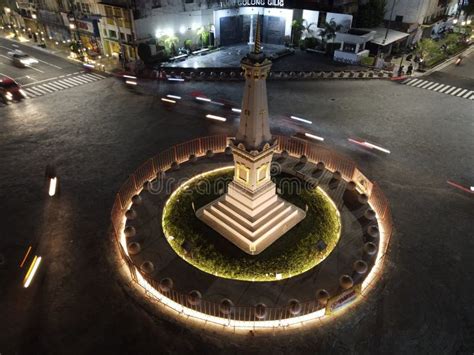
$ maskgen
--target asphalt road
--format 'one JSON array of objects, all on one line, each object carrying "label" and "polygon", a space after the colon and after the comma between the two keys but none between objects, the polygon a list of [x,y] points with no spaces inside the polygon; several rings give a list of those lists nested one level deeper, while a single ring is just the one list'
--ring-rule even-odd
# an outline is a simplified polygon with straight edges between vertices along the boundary
[{"label": "asphalt road", "polygon": [[[80,65],[66,60],[57,56],[52,55],[46,51],[41,49],[28,46],[4,38],[0,38],[0,76],[7,76],[12,78],[22,85],[28,84],[32,84],[49,80],[54,79],[62,75],[77,73],[81,69]],[[18,49],[37,59],[40,63],[27,68],[20,68],[12,65],[8,52]]]},{"label": "asphalt road", "polygon": [[[135,94],[110,77],[87,85],[82,85],[0,108],[0,217],[1,225],[0,252],[6,260],[0,267],[0,309],[0,353],[178,353],[191,352],[240,353],[246,351],[265,353],[472,353],[474,348],[474,310],[472,306],[474,259],[471,252],[474,245],[473,217],[474,197],[445,184],[448,178],[467,185],[474,184],[473,101],[385,81],[356,81],[269,82],[268,91],[273,133],[290,135],[307,131],[326,138],[325,144],[352,157],[369,177],[378,181],[391,202],[396,232],[392,239],[387,267],[378,291],[353,312],[344,314],[328,325],[288,336],[272,337],[230,337],[182,328],[160,316],[149,315],[124,289],[119,281],[111,253],[112,241],[108,236],[110,211],[115,194],[127,176],[148,158],[174,144],[205,135],[235,133],[239,118],[220,106],[192,101],[196,93],[232,103],[240,103],[243,83],[190,83],[155,86],[153,96]],[[24,272],[19,265],[30,244],[34,253],[44,258],[30,289],[22,288]],[[44,169],[47,163],[56,164],[60,181],[60,195],[53,199],[47,197]],[[348,137],[364,139],[389,149],[391,154],[366,150],[347,141]],[[158,99],[167,94],[182,95],[176,106],[166,106]],[[205,114],[210,112],[228,117],[225,123],[205,120]],[[290,114],[314,121],[312,125],[301,124],[289,119]]]},{"label": "asphalt road", "polygon": [[462,62],[458,65],[451,64],[446,66],[439,70],[434,72],[427,77],[427,79],[441,83],[464,88],[474,90],[474,51],[472,47],[470,53],[470,54],[463,56]]}]

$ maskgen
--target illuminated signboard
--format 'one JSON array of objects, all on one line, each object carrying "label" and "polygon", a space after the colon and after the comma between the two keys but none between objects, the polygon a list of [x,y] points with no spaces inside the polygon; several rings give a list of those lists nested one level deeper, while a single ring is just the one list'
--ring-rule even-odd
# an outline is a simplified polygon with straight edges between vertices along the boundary
[{"label": "illuminated signboard", "polygon": [[330,299],[326,307],[326,313],[327,315],[331,314],[349,304],[355,300],[359,296],[361,288],[360,284],[357,285]]},{"label": "illuminated signboard", "polygon": [[284,0],[237,0],[237,5],[242,7],[247,6],[253,6],[258,7],[256,6],[265,7],[282,7],[286,6]]}]

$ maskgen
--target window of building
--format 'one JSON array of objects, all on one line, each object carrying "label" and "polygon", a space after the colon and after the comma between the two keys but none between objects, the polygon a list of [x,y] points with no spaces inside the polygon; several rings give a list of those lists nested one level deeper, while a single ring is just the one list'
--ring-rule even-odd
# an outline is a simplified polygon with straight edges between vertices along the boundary
[{"label": "window of building", "polygon": [[82,3],[81,5],[82,11],[84,14],[89,14],[91,13],[90,9],[90,5],[86,3]]},{"label": "window of building", "polygon": [[123,42],[125,40],[125,36],[124,33],[120,32],[120,38]]},{"label": "window of building", "polygon": [[105,6],[105,9],[106,17],[113,17],[113,11],[111,7],[109,6]]},{"label": "window of building", "polygon": [[129,34],[127,34],[126,37],[127,37],[127,41],[128,43],[132,43],[132,36]]},{"label": "window of building", "polygon": [[109,37],[112,38],[117,38],[117,34],[116,31],[112,30],[109,30]]},{"label": "window of building", "polygon": [[114,8],[113,11],[115,17],[120,18],[122,17],[122,12],[120,8]]},{"label": "window of building", "polygon": [[403,16],[397,15],[395,18],[395,22],[401,22],[399,23],[403,22]]},{"label": "window of building", "polygon": [[107,35],[107,31],[104,27],[103,32],[103,33],[106,37]]}]

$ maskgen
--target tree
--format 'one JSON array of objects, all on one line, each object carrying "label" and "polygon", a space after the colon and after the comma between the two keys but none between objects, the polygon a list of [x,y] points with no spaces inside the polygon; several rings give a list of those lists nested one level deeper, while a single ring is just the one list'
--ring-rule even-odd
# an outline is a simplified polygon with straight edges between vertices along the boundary
[{"label": "tree", "polygon": [[302,19],[295,19],[297,20],[293,20],[292,25],[292,41],[291,39],[292,44],[296,46],[299,42],[301,38],[302,33],[304,29],[303,21],[306,21]]},{"label": "tree", "polygon": [[172,56],[176,55],[176,44],[177,46],[179,40],[177,36],[172,35],[170,36],[164,36],[159,40],[162,41],[162,42],[168,55]]},{"label": "tree", "polygon": [[314,32],[312,28],[317,26],[316,23],[308,23],[308,21],[303,19],[302,22],[302,29],[303,39],[309,37],[313,37]]},{"label": "tree", "polygon": [[202,48],[209,45],[210,29],[210,25],[208,26],[203,25],[203,26],[198,29],[197,32],[198,38]]},{"label": "tree", "polygon": [[358,11],[356,15],[356,27],[370,28],[377,27],[383,22],[385,13],[386,4],[386,0],[369,0],[368,3],[359,6]]},{"label": "tree", "polygon": [[341,25],[336,24],[336,22],[332,21],[328,22],[323,22],[322,27],[319,31],[319,34],[321,37],[323,44],[323,45],[328,51],[327,44],[330,39],[333,42],[336,36],[336,32],[340,30],[341,29]]}]

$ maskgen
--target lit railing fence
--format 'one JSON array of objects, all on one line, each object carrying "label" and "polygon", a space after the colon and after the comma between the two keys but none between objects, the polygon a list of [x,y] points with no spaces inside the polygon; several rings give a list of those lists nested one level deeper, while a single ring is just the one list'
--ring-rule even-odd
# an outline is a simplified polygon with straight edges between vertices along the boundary
[{"label": "lit railing fence", "polygon": [[[254,306],[243,307],[234,305],[227,309],[223,309],[221,304],[203,299],[191,300],[189,295],[181,293],[173,289],[163,291],[158,282],[146,274],[141,272],[133,263],[128,253],[124,235],[125,219],[125,212],[130,207],[132,197],[140,192],[147,181],[153,180],[160,171],[165,171],[194,157],[210,156],[214,153],[221,153],[225,151],[229,144],[231,138],[221,135],[198,138],[172,147],[160,153],[143,164],[127,179],[118,192],[111,213],[111,217],[115,238],[121,257],[130,272],[132,280],[142,287],[148,296],[182,313],[186,311],[188,315],[202,314],[204,318],[200,316],[195,317],[218,322],[220,321],[233,322],[235,326],[243,325],[248,327],[251,321],[254,326],[261,326],[269,321],[278,321],[277,326],[287,326],[292,319],[302,321],[311,319],[308,315],[318,315],[312,318],[322,317],[325,313],[325,306],[319,303],[316,298],[299,303],[281,307],[269,307],[258,309]],[[276,153],[281,153],[285,151],[292,157],[300,158],[304,156],[312,163],[324,162],[326,168],[332,172],[339,171],[346,181],[357,180],[358,186],[362,186],[369,199],[369,204],[376,214],[381,235],[379,242],[379,250],[375,264],[366,279],[362,282],[360,295],[364,297],[381,275],[383,265],[392,232],[392,219],[388,201],[378,185],[369,181],[363,175],[352,160],[340,154],[316,144],[293,138],[276,135],[277,143]],[[171,306],[178,303],[179,307]]]}]

